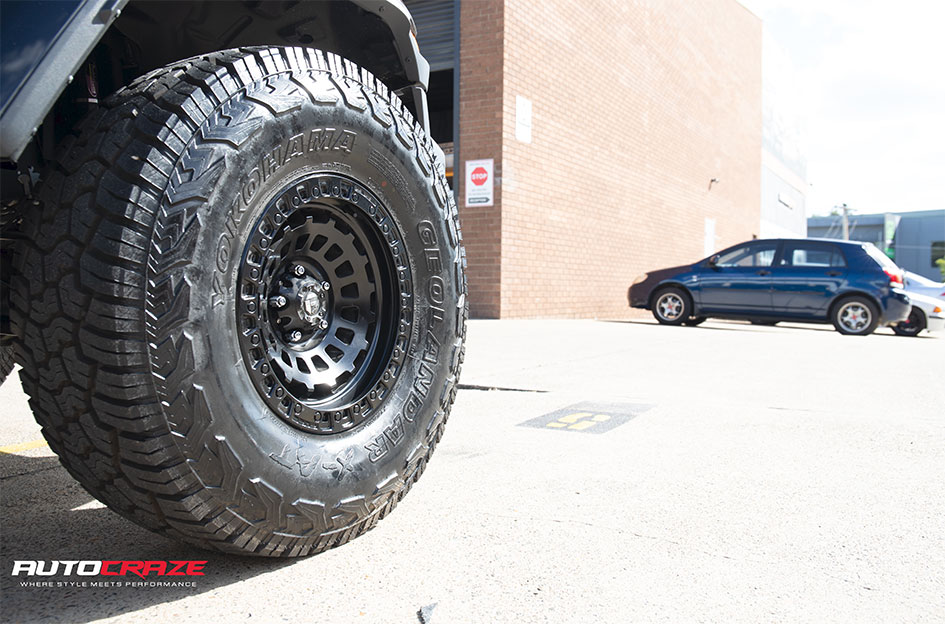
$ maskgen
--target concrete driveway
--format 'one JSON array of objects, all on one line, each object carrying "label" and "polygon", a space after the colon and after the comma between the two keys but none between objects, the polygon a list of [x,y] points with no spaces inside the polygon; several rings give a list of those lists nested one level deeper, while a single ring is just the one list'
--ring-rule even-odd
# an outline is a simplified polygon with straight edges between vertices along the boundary
[{"label": "concrete driveway", "polygon": [[[945,337],[900,338],[885,329],[870,337],[844,337],[824,326],[765,327],[711,321],[698,328],[662,327],[648,321],[472,321],[461,389],[445,436],[427,472],[395,512],[370,533],[341,548],[304,560],[278,561],[217,556],[178,545],[130,524],[97,503],[69,477],[44,445],[15,378],[0,388],[0,476],[2,480],[2,619],[8,621],[235,622],[374,622],[378,623],[712,621],[944,621],[945,612]],[[21,587],[11,573],[13,559],[208,559],[196,588],[105,587]]]}]

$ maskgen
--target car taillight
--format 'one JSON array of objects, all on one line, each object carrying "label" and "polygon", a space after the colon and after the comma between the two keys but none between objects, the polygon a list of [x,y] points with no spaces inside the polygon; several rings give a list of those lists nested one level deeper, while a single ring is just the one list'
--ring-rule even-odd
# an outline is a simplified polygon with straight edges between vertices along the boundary
[{"label": "car taillight", "polygon": [[884,271],[889,278],[890,282],[889,284],[891,288],[903,288],[904,284],[903,273],[898,271],[894,271],[890,269],[885,269],[884,267]]}]

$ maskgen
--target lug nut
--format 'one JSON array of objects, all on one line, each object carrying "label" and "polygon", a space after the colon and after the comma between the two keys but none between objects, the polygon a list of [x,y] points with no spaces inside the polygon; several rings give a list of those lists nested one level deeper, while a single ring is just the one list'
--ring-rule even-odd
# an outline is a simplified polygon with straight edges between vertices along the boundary
[{"label": "lug nut", "polygon": [[300,331],[296,330],[290,333],[289,337],[292,342],[296,342],[300,341],[302,337],[302,333]]},{"label": "lug nut", "polygon": [[305,274],[305,270],[303,266],[298,264],[292,268],[293,273],[297,276],[300,277],[304,275]]},{"label": "lug nut", "polygon": [[281,308],[283,307],[288,303],[285,297],[281,295],[275,297],[270,300],[270,304],[277,308]]},{"label": "lug nut", "polygon": [[323,319],[320,323],[319,325],[321,329],[327,329],[329,325],[328,321]]},{"label": "lug nut", "polygon": [[322,288],[326,291],[328,291],[330,287],[330,285],[328,281],[324,281],[323,283],[322,281]]}]

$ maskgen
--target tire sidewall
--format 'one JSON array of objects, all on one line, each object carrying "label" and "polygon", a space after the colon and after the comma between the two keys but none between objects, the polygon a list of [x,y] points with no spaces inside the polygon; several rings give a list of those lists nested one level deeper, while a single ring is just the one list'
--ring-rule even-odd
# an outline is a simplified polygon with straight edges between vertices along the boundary
[{"label": "tire sidewall", "polygon": [[[358,110],[341,101],[326,106],[303,100],[296,109],[265,116],[259,128],[236,149],[221,149],[226,164],[207,188],[208,200],[198,212],[200,226],[186,278],[190,288],[187,329],[193,350],[193,372],[180,388],[169,387],[169,395],[199,387],[207,410],[197,428],[202,438],[223,439],[245,474],[244,481],[262,482],[288,500],[319,500],[329,509],[344,499],[375,494],[380,484],[403,472],[409,454],[425,441],[428,430],[439,416],[440,396],[449,376],[448,358],[457,333],[457,308],[444,304],[459,299],[448,229],[429,176],[425,173],[419,146],[407,146],[366,110]],[[407,323],[402,367],[387,396],[364,422],[350,430],[332,435],[314,435],[293,427],[271,411],[254,386],[245,367],[238,342],[235,303],[237,279],[245,243],[267,204],[292,182],[318,172],[350,178],[367,188],[386,209],[403,247],[411,293],[400,317]],[[258,173],[264,159],[284,157],[292,148],[293,137],[302,136],[306,146],[313,131],[351,134],[341,148],[317,149],[283,161],[264,178]],[[202,130],[203,137],[226,132],[225,119],[210,117]],[[189,457],[198,476],[206,483],[198,457]],[[427,383],[416,384],[421,374]],[[194,152],[206,146],[191,145]],[[241,93],[231,100],[248,97]]]}]

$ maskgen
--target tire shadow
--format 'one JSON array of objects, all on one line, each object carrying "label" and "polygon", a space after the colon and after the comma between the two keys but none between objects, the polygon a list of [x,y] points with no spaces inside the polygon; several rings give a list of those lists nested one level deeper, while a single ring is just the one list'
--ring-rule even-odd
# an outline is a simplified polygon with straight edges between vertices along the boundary
[{"label": "tire shadow", "polygon": [[[132,613],[157,604],[172,602],[245,580],[292,564],[292,560],[243,557],[214,553],[169,540],[136,525],[100,505],[68,474],[55,457],[33,457],[0,453],[0,525],[3,529],[0,539],[0,590],[4,622],[85,622]],[[81,577],[74,575],[36,576],[12,575],[15,560],[72,561],[127,560],[140,561],[205,560],[204,576],[149,577],[145,580],[134,575]],[[195,583],[196,587],[146,585],[154,581]],[[80,586],[83,584],[121,582],[121,586]],[[44,582],[53,586],[24,586],[23,582]],[[147,583],[143,586],[132,586],[132,582]]]}]

